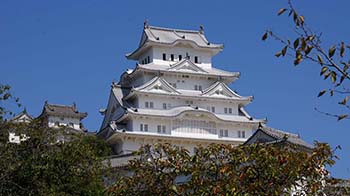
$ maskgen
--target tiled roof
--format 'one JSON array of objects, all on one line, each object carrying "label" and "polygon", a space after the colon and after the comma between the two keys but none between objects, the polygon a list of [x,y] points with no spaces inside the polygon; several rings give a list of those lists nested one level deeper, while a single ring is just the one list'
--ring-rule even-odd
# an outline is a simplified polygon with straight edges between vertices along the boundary
[{"label": "tiled roof", "polygon": [[12,118],[11,117],[10,121],[14,121],[15,122],[23,118],[26,120],[31,121],[34,119],[32,116],[27,113],[26,109],[23,110],[23,111]]},{"label": "tiled roof", "polygon": [[[202,91],[196,90],[192,90],[176,89],[169,84],[164,78],[157,76],[152,79],[139,87],[133,88],[130,87],[131,90],[129,95],[124,96],[121,98],[122,93],[118,93],[118,99],[123,99],[126,100],[131,97],[138,93],[156,94],[161,95],[173,96],[178,96],[196,98],[209,98],[218,99],[233,100],[241,102],[247,104],[251,102],[253,98],[252,96],[246,97],[238,95],[238,94],[230,89],[227,85],[222,82],[217,82]],[[160,90],[152,88],[156,82],[164,87]],[[215,94],[215,89],[219,89],[226,93],[219,94]]]},{"label": "tiled roof", "polygon": [[40,116],[46,115],[53,116],[60,116],[76,118],[82,119],[86,117],[87,115],[87,113],[86,112],[82,113],[77,111],[76,105],[74,103],[72,106],[66,105],[48,104],[49,103],[45,102],[42,114]]},{"label": "tiled roof", "polygon": [[180,106],[167,110],[147,109],[139,109],[141,108],[135,109],[131,108],[127,108],[128,113],[139,115],[159,116],[162,117],[174,117],[182,114],[188,112],[196,112],[204,114],[205,113],[213,116],[222,121],[238,122],[255,123],[264,122],[264,120],[254,119],[249,118],[245,116],[232,115],[222,114],[216,114],[209,111],[203,108],[201,108],[194,106]]},{"label": "tiled roof", "polygon": [[[287,132],[273,128],[265,126],[266,125],[260,125],[258,129],[251,137],[252,138],[260,131],[271,137],[275,139],[274,143],[275,142],[280,142],[284,141],[293,144],[308,148],[308,149],[312,149],[313,147],[313,146],[302,140],[299,135]],[[250,142],[250,138],[245,142],[248,143]]]},{"label": "tiled roof", "polygon": [[184,30],[167,28],[151,26],[146,25],[144,29],[142,37],[138,47],[135,51],[130,54],[127,54],[127,58],[131,59],[135,59],[135,55],[136,55],[150,43],[173,46],[177,43],[182,42],[187,42],[199,48],[214,49],[220,52],[223,48],[223,44],[218,44],[210,43],[206,38],[203,30],[196,31],[190,30]]},{"label": "tiled roof", "polygon": [[187,73],[202,75],[216,76],[227,77],[234,77],[239,78],[240,74],[239,72],[232,72],[226,71],[211,67],[212,68],[204,68],[206,67],[201,68],[204,72],[193,71],[189,70],[188,69],[184,70],[171,69],[172,65],[170,63],[169,65],[163,64],[157,64],[153,62],[152,62],[148,64],[139,64],[138,63],[137,68],[146,70],[155,71],[167,72],[182,73]]},{"label": "tiled roof", "polygon": [[[187,30],[175,29],[159,27],[151,26],[147,26],[144,31],[150,41],[161,43],[172,44],[177,41],[182,40],[184,40],[193,42],[200,47],[211,48],[223,48],[223,44],[218,44],[210,43],[206,38],[204,34],[204,32],[191,30]],[[144,43],[139,43],[142,44]]]}]

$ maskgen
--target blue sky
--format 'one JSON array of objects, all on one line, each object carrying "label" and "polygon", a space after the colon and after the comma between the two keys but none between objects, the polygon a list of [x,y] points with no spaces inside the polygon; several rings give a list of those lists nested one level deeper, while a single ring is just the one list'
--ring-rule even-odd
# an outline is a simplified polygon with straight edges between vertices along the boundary
[{"label": "blue sky", "polygon": [[[99,108],[106,107],[111,81],[119,81],[120,74],[128,68],[134,68],[135,62],[126,60],[124,55],[132,51],[137,47],[141,34],[144,20],[148,17],[150,25],[186,29],[199,29],[200,24],[204,26],[208,41],[225,44],[225,49],[213,59],[214,66],[225,70],[241,72],[241,78],[229,86],[244,96],[252,95],[256,98],[246,109],[256,118],[267,117],[269,126],[300,134],[302,138],[311,144],[314,140],[329,142],[332,146],[341,145],[343,150],[337,152],[341,159],[331,170],[334,177],[350,178],[350,145],[348,141],[350,136],[350,120],[339,121],[316,112],[314,108],[329,112],[338,112],[342,110],[337,106],[337,100],[326,97],[317,98],[318,92],[329,85],[319,77],[319,65],[305,62],[297,67],[293,66],[291,59],[276,59],[273,54],[280,49],[281,45],[274,41],[262,42],[261,37],[266,29],[271,29],[283,35],[291,35],[292,22],[285,17],[277,17],[276,12],[282,7],[286,7],[286,1],[267,0],[261,1],[167,1],[99,1],[95,0],[77,1],[46,1],[42,0],[32,1],[0,0],[0,82],[10,84],[15,95],[19,97],[29,113],[35,116],[40,115],[45,99],[50,103],[69,104],[76,102],[79,110],[90,113],[83,123],[90,130],[98,130],[103,117],[98,113]],[[327,47],[342,40],[349,43],[350,28],[347,21],[350,2],[345,0],[331,1],[296,1],[295,6],[305,17],[307,22],[319,32],[323,32],[323,44]],[[22,109],[15,109],[16,113]]]}]

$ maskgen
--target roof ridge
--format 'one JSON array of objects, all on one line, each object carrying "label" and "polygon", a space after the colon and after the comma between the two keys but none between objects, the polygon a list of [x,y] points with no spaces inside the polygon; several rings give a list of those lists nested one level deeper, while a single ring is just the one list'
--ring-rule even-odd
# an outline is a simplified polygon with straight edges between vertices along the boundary
[{"label": "roof ridge", "polygon": [[73,108],[73,105],[69,105],[57,104],[49,104],[48,102],[47,106],[50,106],[48,107],[52,106],[56,107],[54,106],[59,107],[68,107]]},{"label": "roof ridge", "polygon": [[198,30],[192,30],[178,29],[174,28],[160,27],[154,26],[150,26],[147,28],[152,29],[161,30],[175,32],[173,31],[177,32],[192,33],[198,33],[199,35],[200,31]]},{"label": "roof ridge", "polygon": [[275,128],[269,127],[265,125],[263,125],[263,129],[266,128],[264,129],[268,129],[268,131],[272,131],[286,135],[291,136],[296,138],[300,138],[298,135],[287,131],[281,130]]}]

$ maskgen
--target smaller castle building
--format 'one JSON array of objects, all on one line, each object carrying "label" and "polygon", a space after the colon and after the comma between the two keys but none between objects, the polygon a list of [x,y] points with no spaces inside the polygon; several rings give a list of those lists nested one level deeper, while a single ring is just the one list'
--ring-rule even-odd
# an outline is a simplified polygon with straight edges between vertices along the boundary
[{"label": "smaller castle building", "polygon": [[66,105],[50,104],[46,101],[44,105],[42,113],[40,114],[38,118],[41,118],[45,123],[46,124],[47,122],[48,127],[53,128],[57,128],[61,126],[65,126],[76,130],[82,131],[86,131],[81,121],[83,119],[87,116],[87,112],[80,112],[78,111],[75,103],[72,104],[74,105]]}]

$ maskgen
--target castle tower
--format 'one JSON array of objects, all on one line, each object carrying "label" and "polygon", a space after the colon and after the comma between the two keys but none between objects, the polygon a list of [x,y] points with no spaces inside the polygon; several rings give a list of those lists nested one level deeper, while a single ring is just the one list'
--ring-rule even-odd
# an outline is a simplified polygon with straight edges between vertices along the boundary
[{"label": "castle tower", "polygon": [[199,31],[173,29],[149,26],[146,22],[138,48],[131,53],[126,55],[127,59],[133,60],[137,62],[134,69],[125,71],[121,76],[119,83],[112,83],[107,109],[100,111],[105,116],[98,135],[112,145],[116,154],[128,154],[137,149],[143,144],[165,142],[186,147],[191,151],[198,145],[207,145],[211,143],[218,143],[238,145],[246,141],[264,120],[253,119],[243,108],[253,100],[252,96],[245,97],[238,94],[227,86],[239,78],[239,72],[229,72],[212,67],[212,57],[223,50],[223,45],[209,42],[206,37],[202,25]]}]

